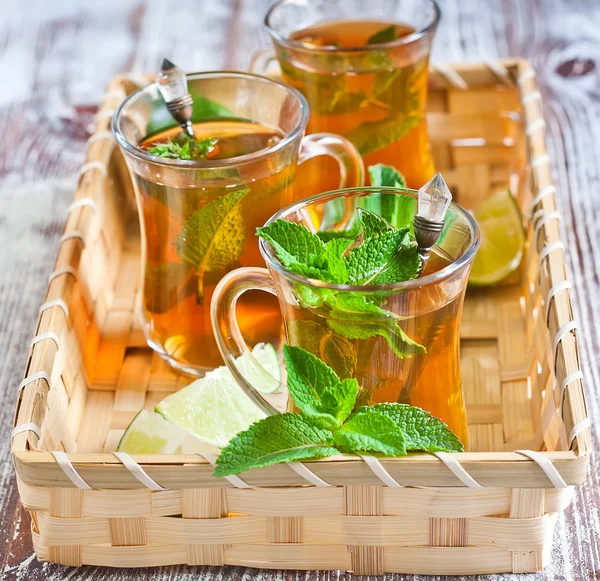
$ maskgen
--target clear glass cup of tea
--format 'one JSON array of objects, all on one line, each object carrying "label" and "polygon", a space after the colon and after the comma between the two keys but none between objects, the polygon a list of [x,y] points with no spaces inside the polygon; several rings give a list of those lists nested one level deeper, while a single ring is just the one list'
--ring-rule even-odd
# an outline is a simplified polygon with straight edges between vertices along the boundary
[{"label": "clear glass cup of tea", "polygon": [[[362,185],[364,169],[356,149],[345,138],[325,133],[303,137],[308,117],[308,106],[304,97],[294,89],[266,78],[239,72],[207,72],[188,75],[188,88],[194,99],[194,131],[198,140],[211,139],[211,155],[201,160],[170,159],[149,153],[148,148],[178,137],[181,131],[170,115],[154,83],[128,97],[114,115],[112,128],[126,160],[133,180],[141,227],[141,248],[144,276],[143,299],[143,327],[149,346],[175,367],[190,374],[198,375],[223,364],[210,325],[209,307],[214,288],[224,274],[236,267],[263,265],[255,234],[256,229],[281,208],[302,197],[302,192],[293,189],[297,166],[314,156],[330,155],[340,164],[340,182],[346,186]],[[281,334],[281,320],[277,302],[263,293],[253,293],[241,300],[237,310],[241,329],[249,339],[277,342]]]},{"label": "clear glass cup of tea", "polygon": [[[243,268],[232,271],[221,280],[213,295],[211,313],[216,340],[226,363],[246,393],[269,414],[282,406],[253,387],[236,367],[236,358],[249,349],[240,333],[234,306],[246,291],[261,290],[277,296],[281,307],[288,343],[308,350],[325,362],[342,378],[355,377],[361,388],[357,405],[391,402],[409,403],[427,410],[447,423],[466,446],[468,438],[466,414],[460,372],[459,333],[464,297],[469,274],[479,243],[479,229],[474,219],[466,210],[452,203],[446,215],[445,227],[421,275],[413,280],[391,284],[362,286],[333,284],[299,275],[289,270],[279,261],[272,245],[261,239],[259,247],[268,268]],[[344,230],[353,224],[360,207],[384,217],[394,227],[409,227],[417,210],[417,192],[409,189],[364,187],[324,193],[293,204],[275,214],[268,223],[280,219],[301,224],[314,233]],[[355,304],[365,302],[378,307],[370,310],[330,306]],[[423,347],[416,350],[410,341]],[[265,381],[276,381],[271,377],[265,376]]]},{"label": "clear glass cup of tea", "polygon": [[435,0],[366,0],[362,2],[343,0],[279,0],[265,17],[265,26],[273,41],[275,55],[270,50],[259,53],[252,66],[252,71],[264,74],[270,61],[276,58],[279,63],[283,80],[303,93],[311,107],[307,133],[331,131],[346,137],[359,149],[366,166],[382,163],[395,166],[405,176],[409,187],[419,187],[435,174],[427,131],[425,111],[427,96],[428,64],[433,38],[441,14]]}]

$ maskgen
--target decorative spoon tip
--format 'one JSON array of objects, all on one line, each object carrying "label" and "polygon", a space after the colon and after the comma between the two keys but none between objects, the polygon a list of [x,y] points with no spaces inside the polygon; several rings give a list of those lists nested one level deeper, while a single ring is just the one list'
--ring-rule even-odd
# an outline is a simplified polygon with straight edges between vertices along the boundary
[{"label": "decorative spoon tip", "polygon": [[166,58],[164,58],[162,62],[160,70],[163,71],[167,71],[176,68],[176,65]]}]

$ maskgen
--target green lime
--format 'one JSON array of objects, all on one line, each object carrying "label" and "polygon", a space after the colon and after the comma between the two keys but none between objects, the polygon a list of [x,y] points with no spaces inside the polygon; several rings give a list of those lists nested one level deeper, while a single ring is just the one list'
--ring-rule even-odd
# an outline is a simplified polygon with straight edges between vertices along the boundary
[{"label": "green lime", "polygon": [[117,451],[132,454],[167,454],[194,453],[200,451],[210,451],[210,446],[198,439],[188,432],[169,423],[160,415],[154,412],[149,412],[145,410],[141,410],[132,421],[124,433],[119,443]]},{"label": "green lime", "polygon": [[[202,378],[161,401],[155,409],[165,420],[189,432],[203,441],[221,448],[225,446],[234,435],[246,429],[253,423],[265,416],[248,397],[226,367],[220,367],[208,373]],[[252,353],[256,361],[247,353],[238,358],[237,362],[243,374],[252,384],[272,392],[274,385],[279,386],[280,370],[277,353],[271,345],[260,344],[254,348]],[[256,364],[257,360],[262,366]]]},{"label": "green lime", "polygon": [[473,286],[486,286],[495,284],[501,281],[518,269],[524,253],[525,239],[522,215],[515,199],[509,190],[502,190],[497,193],[487,200],[473,212],[474,216],[478,222],[481,230],[481,244],[474,261],[469,281]]},{"label": "green lime", "polygon": [[260,391],[267,394],[272,393],[280,387],[281,375],[281,371],[279,359],[276,350],[271,344],[259,343],[253,348],[252,353],[246,352],[236,360],[237,367],[249,383],[254,386]]}]

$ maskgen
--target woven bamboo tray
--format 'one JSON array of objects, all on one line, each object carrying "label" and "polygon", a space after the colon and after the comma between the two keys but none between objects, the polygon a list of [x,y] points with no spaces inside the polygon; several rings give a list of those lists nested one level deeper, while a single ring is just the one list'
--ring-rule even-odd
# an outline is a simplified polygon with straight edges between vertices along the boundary
[{"label": "woven bamboo tray", "polygon": [[159,400],[191,381],[176,374],[146,347],[136,312],[139,298],[139,232],[128,173],[108,129],[112,113],[124,96],[147,82],[146,77],[120,76],[112,80],[97,117],[97,124],[66,225],[18,394],[12,448],[22,502],[31,513],[32,536],[37,558],[69,565],[152,566],[176,564],[240,565],[265,568],[353,570],[357,574],[403,573],[460,574],[537,571],[548,563],[556,515],[569,505],[574,487],[584,481],[590,453],[590,435],[568,282],[541,115],[541,105],[533,71],[527,61],[509,61],[433,68],[430,78],[429,125],[436,163],[462,204],[471,208],[500,188],[511,187],[529,220],[527,253],[520,273],[500,288],[468,293],[462,329],[462,370],[468,410],[471,448],[467,453],[443,456],[422,454],[367,463],[358,456],[343,455],[302,465],[279,465],[242,474],[240,479],[221,480],[212,476],[212,455],[114,456],[121,433],[140,408],[152,409]]}]

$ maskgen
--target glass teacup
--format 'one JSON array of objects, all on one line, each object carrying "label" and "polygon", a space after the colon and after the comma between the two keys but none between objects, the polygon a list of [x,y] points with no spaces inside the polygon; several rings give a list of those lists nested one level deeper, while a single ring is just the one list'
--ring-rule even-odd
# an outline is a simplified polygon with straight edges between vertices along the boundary
[{"label": "glass teacup", "polygon": [[[288,343],[308,350],[331,366],[340,378],[356,377],[361,387],[357,405],[385,402],[409,403],[424,408],[447,423],[466,446],[468,437],[466,414],[460,375],[459,332],[464,296],[471,266],[479,244],[479,229],[471,214],[452,203],[446,216],[446,225],[422,275],[414,280],[377,286],[357,286],[332,284],[298,275],[285,268],[277,258],[271,245],[261,239],[259,246],[268,268],[243,268],[232,271],[221,280],[213,296],[211,314],[218,345],[227,364],[249,396],[269,413],[275,412],[271,401],[251,386],[235,366],[235,359],[247,350],[235,313],[235,303],[244,292],[258,289],[277,295],[283,316]],[[269,222],[280,219],[303,224],[313,232],[342,229],[352,223],[358,208],[366,208],[386,218],[396,227],[410,225],[416,211],[417,191],[392,188],[358,188],[325,193],[291,205],[274,215]],[[384,314],[344,314],[341,310],[335,314],[314,298],[328,293],[362,299],[382,307]],[[404,335],[424,348],[413,350],[395,339]]]},{"label": "glass teacup", "polygon": [[[307,99],[310,107],[310,117],[307,132],[333,131],[351,140],[362,155],[366,166],[381,163],[395,166],[406,176],[408,187],[419,187],[430,179],[434,173],[425,117],[429,56],[440,13],[435,0],[368,0],[361,2],[342,0],[279,0],[265,17],[265,26],[272,39],[284,81],[301,91]],[[254,61],[253,70],[263,74],[274,55],[265,51]]]},{"label": "glass teacup", "polygon": [[[313,156],[326,155],[334,157],[340,166],[341,183],[346,186],[361,185],[363,180],[363,166],[356,149],[345,139],[329,133],[303,137],[308,117],[308,106],[303,96],[293,88],[260,76],[235,72],[207,72],[188,75],[188,87],[194,99],[194,122],[197,136],[202,131],[202,137],[232,133],[259,138],[265,135],[269,137],[262,148],[227,158],[190,161],[160,157],[138,147],[144,140],[171,131],[175,125],[154,83],[135,93],[122,103],[113,120],[113,130],[126,159],[134,183],[141,226],[144,279],[143,305],[144,329],[148,343],[158,354],[180,370],[197,375],[223,364],[210,326],[209,305],[215,286],[227,271],[240,266],[263,265],[254,231],[272,215],[302,195],[293,189],[297,166]],[[239,324],[247,334],[257,340],[277,342],[281,332],[281,319],[275,299],[254,292],[238,304]]]}]

